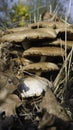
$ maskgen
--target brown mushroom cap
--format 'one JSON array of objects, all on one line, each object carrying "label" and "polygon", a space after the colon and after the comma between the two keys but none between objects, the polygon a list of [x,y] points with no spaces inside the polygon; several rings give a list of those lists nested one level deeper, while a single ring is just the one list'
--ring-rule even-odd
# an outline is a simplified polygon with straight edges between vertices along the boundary
[{"label": "brown mushroom cap", "polygon": [[[40,28],[44,28],[45,26],[45,28],[49,27],[54,29],[55,28],[59,28],[64,27],[65,23],[61,22],[62,21],[56,22],[52,21],[50,22],[46,21],[43,21],[35,23],[29,25],[29,27],[34,29],[39,27]],[[69,26],[71,25],[66,25]]]},{"label": "brown mushroom cap", "polygon": [[39,56],[64,56],[65,52],[63,51],[65,50],[59,47],[33,47],[29,49],[25,51],[24,50],[23,56],[34,56],[32,55]]},{"label": "brown mushroom cap", "polygon": [[49,34],[49,37],[51,38],[53,38],[51,37],[56,38],[57,34],[55,30],[51,28],[38,28],[40,29],[36,29],[36,30],[44,32]]},{"label": "brown mushroom cap", "polygon": [[43,21],[41,22],[33,23],[29,25],[30,28],[35,29],[39,27],[39,28],[43,28],[48,27],[55,28],[55,22],[50,22],[50,23],[47,21]]},{"label": "brown mushroom cap", "polygon": [[[67,29],[67,39],[69,40],[73,40],[73,28],[69,27]],[[63,27],[55,30],[58,35],[62,37],[63,36],[65,40],[65,27]]]},{"label": "brown mushroom cap", "polygon": [[25,58],[14,58],[11,60],[17,64],[19,64],[24,65],[24,66],[29,64],[32,63],[31,61]]},{"label": "brown mushroom cap", "polygon": [[18,32],[25,31],[29,29],[28,27],[17,27],[15,28],[8,29],[4,32],[7,33],[13,33]]},{"label": "brown mushroom cap", "polygon": [[39,39],[43,39],[47,38],[48,39],[52,39],[56,38],[56,35],[53,35],[49,33],[48,34],[46,30],[46,32],[42,31],[39,30],[41,29],[36,30],[38,29],[32,30],[34,29],[28,29],[30,30],[23,31],[16,33],[18,32],[9,34],[2,36],[2,38],[0,40],[3,42],[19,42],[32,40]]},{"label": "brown mushroom cap", "polygon": [[40,71],[38,72],[47,72],[52,71],[59,70],[59,68],[56,64],[49,62],[41,62],[37,63],[29,64],[21,69],[24,71],[36,72]]},{"label": "brown mushroom cap", "polygon": [[[48,43],[48,44],[58,46],[58,45],[66,47],[65,46],[65,41],[60,39],[57,39],[56,41]],[[67,41],[66,44],[67,42],[67,46],[68,50],[70,47],[71,49],[73,45],[73,41]]]}]

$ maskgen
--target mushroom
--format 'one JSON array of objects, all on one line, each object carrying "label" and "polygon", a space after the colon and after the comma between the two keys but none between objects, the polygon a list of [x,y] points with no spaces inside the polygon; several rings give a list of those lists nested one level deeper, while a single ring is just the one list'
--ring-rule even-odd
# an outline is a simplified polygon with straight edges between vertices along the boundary
[{"label": "mushroom", "polygon": [[35,29],[37,30],[30,29],[29,30],[23,31],[16,33],[18,32],[15,33],[7,34],[3,36],[2,37],[0,40],[3,42],[20,42],[33,40],[38,39],[46,39],[44,38],[50,39],[48,38],[54,39],[55,37],[56,36],[49,35],[50,33],[49,34],[46,32],[40,31],[40,28],[39,30]]},{"label": "mushroom", "polygon": [[55,22],[50,22],[50,23],[47,21],[40,21],[42,22],[33,23],[29,25],[28,26],[33,29],[40,28],[45,28],[50,27],[51,28],[55,28]]},{"label": "mushroom", "polygon": [[[29,27],[33,29],[40,28],[45,28],[50,27],[48,28],[56,29],[64,27],[65,23],[61,21],[57,22],[52,21],[50,22],[46,21],[42,21],[40,22],[34,23],[29,25]],[[67,25],[68,27],[72,25]]]},{"label": "mushroom", "polygon": [[58,71],[59,69],[59,68],[56,64],[49,62],[40,62],[38,63],[28,64],[27,66],[23,66],[20,70],[20,72],[28,71],[29,72],[34,72],[38,75],[41,75],[42,72],[47,72],[54,71]]},{"label": "mushroom", "polygon": [[50,39],[51,38],[56,38],[57,34],[55,30],[51,28],[41,28],[39,29],[39,28],[35,30],[41,31],[47,33],[48,33]]},{"label": "mushroom", "polygon": [[64,57],[64,49],[63,49],[59,47],[33,47],[29,49],[25,51],[24,50],[23,56],[35,55],[39,55],[40,57],[40,55],[47,56],[62,56],[63,55]]},{"label": "mushroom", "polygon": [[[65,39],[65,28],[61,27],[63,28],[60,28],[55,30],[58,36],[58,37],[62,37],[60,38]],[[69,40],[73,40],[73,28],[69,27],[67,29],[67,39]]]},{"label": "mushroom", "polygon": [[21,97],[23,100],[24,102],[24,99],[27,99],[27,103],[31,98],[35,99],[35,97],[37,98],[41,96],[42,96],[41,101],[39,103],[39,108],[40,110],[45,109],[51,114],[52,114],[58,117],[59,118],[64,119],[62,120],[69,121],[71,119],[67,114],[63,107],[61,107],[59,103],[57,101],[55,97],[50,88],[50,84],[51,85],[53,84],[48,80],[45,78],[44,78],[37,76],[33,75],[35,76],[31,76],[31,77],[29,76],[25,78],[23,78],[18,86],[18,92]]},{"label": "mushroom", "polygon": [[59,47],[33,47],[23,52],[23,57],[27,57],[28,55],[28,57],[33,56],[40,56],[41,57],[41,61],[45,61],[48,56],[52,57],[57,56],[59,56],[60,57],[65,55],[64,49],[63,49]]},{"label": "mushroom", "polygon": [[[57,28],[64,27],[66,25],[64,23],[60,21],[58,22],[51,21],[51,22],[46,21],[43,21],[35,23],[29,25],[29,27],[33,29],[38,28],[45,28],[49,27],[54,29]],[[70,25],[69,24],[69,26],[70,26]]]},{"label": "mushroom", "polygon": [[46,91],[47,87],[49,87],[49,84],[51,87],[51,82],[45,78],[37,76],[33,75],[35,76],[30,76],[32,77],[29,76],[21,80],[20,84],[18,86],[18,91],[22,99],[28,98],[31,97],[37,97],[41,95],[42,93]]},{"label": "mushroom", "polygon": [[[61,46],[63,46],[65,49],[65,41],[60,39],[56,39],[58,40],[48,43],[48,45]],[[67,41],[67,48],[70,49],[71,49],[73,45],[73,41]]]},{"label": "mushroom", "polygon": [[32,63],[31,61],[25,58],[13,58],[12,61],[13,62],[18,65],[20,65],[24,66],[29,64]]},{"label": "mushroom", "polygon": [[30,28],[26,27],[17,27],[15,28],[7,29],[5,32],[6,34],[11,33],[19,32],[28,30]]}]

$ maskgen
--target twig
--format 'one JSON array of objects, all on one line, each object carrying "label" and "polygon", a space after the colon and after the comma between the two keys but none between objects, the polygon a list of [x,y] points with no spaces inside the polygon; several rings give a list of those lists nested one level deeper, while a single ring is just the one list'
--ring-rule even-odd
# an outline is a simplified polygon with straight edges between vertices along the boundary
[{"label": "twig", "polygon": [[[67,57],[67,23],[70,12],[71,4],[71,0],[70,0],[69,5],[67,16],[65,18],[65,61]],[[65,89],[67,85],[68,72],[67,71],[67,62],[65,62],[65,78],[66,76],[65,80],[66,78],[65,83]]]},{"label": "twig", "polygon": [[[70,70],[72,58],[72,53],[71,55],[68,68],[68,79],[69,77]],[[72,45],[72,49],[73,51],[73,47]]]},{"label": "twig", "polygon": [[62,79],[63,79],[65,74],[64,73],[66,63],[68,65],[70,58],[72,54],[73,50],[71,50],[69,54],[65,60],[63,65],[61,69],[54,82],[54,93],[56,94],[59,87],[59,84]]}]

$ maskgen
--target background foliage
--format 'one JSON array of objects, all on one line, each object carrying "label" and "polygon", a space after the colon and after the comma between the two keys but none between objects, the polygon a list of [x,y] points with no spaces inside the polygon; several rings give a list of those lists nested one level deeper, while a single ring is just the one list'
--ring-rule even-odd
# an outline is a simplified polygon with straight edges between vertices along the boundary
[{"label": "background foliage", "polygon": [[29,16],[29,11],[27,6],[21,3],[18,4],[13,6],[13,8],[12,8],[10,13],[11,19],[12,22],[15,23],[13,22],[17,23],[18,26],[24,26],[25,25],[25,21],[28,20],[30,15]]},{"label": "background foliage", "polygon": [[[56,14],[63,17],[64,20],[65,18],[65,16],[67,11],[65,7],[67,1],[66,0],[62,0],[66,2],[62,2],[61,0],[31,0],[33,1],[29,0],[17,0],[19,1],[10,8],[11,3],[12,2],[8,3],[8,0],[1,0],[0,3],[0,27],[4,28],[9,27],[23,26],[27,23],[35,22],[40,20],[40,15],[46,10],[50,11],[51,12],[58,13]],[[69,15],[68,21],[71,22],[72,20],[70,16]],[[13,3],[13,0],[12,1]]]}]

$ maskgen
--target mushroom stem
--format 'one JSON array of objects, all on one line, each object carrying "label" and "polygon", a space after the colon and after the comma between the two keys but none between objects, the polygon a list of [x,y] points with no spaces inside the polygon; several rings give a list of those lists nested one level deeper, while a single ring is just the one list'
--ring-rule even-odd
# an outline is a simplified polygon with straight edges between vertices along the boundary
[{"label": "mushroom stem", "polygon": [[45,56],[41,56],[40,62],[45,62],[45,61],[47,57]]},{"label": "mushroom stem", "polygon": [[37,71],[35,74],[39,76],[41,76],[42,72],[41,71]]},{"label": "mushroom stem", "polygon": [[[47,57],[45,56],[41,56],[40,62],[45,62],[45,61]],[[41,76],[42,72],[40,71],[35,73],[37,74],[35,75]]]},{"label": "mushroom stem", "polygon": [[22,46],[24,50],[26,50],[31,46],[26,42],[22,42]]}]

